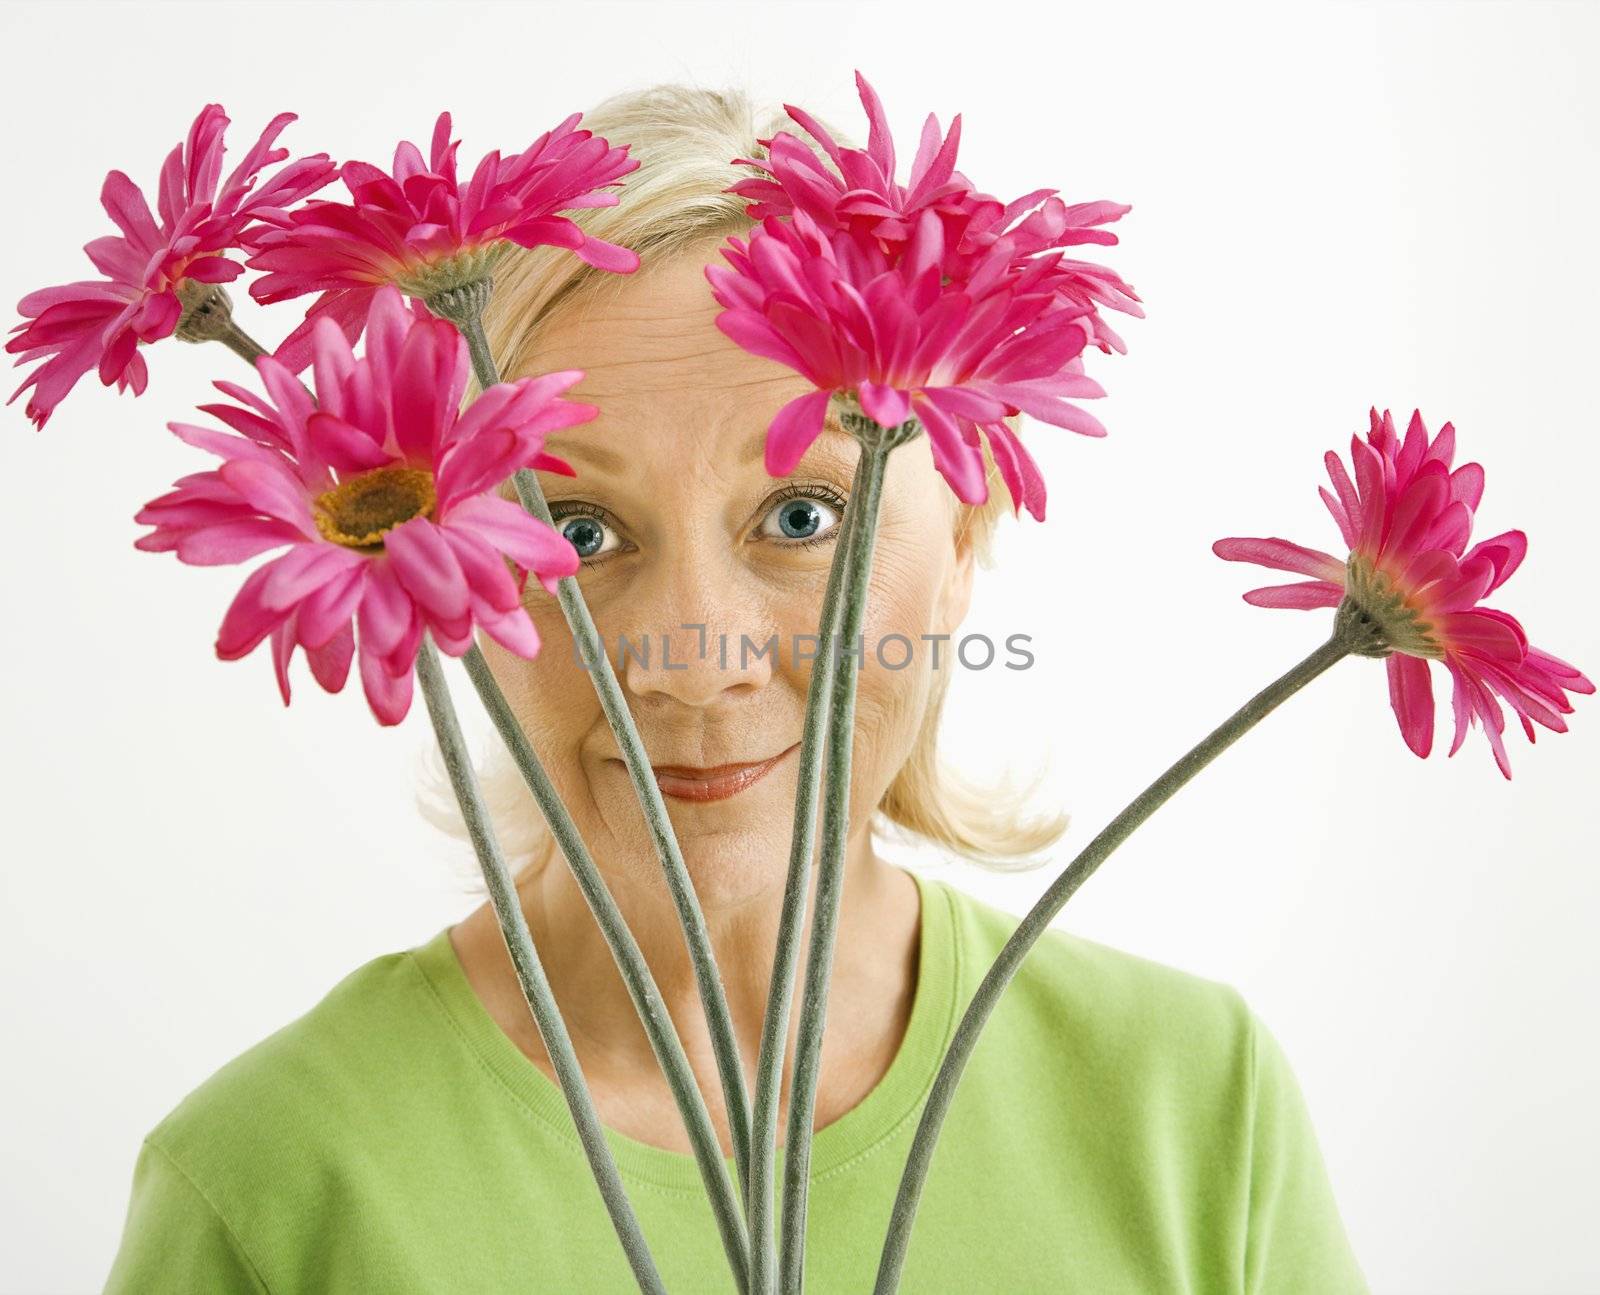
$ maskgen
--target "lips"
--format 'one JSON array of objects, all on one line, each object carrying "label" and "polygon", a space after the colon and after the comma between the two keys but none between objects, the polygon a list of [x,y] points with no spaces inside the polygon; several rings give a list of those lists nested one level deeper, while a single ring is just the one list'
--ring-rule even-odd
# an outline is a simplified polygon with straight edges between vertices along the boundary
[{"label": "lips", "polygon": [[721,765],[709,768],[667,765],[652,765],[658,786],[664,795],[684,800],[705,802],[726,799],[755,784],[798,747],[797,743],[786,750],[764,761]]}]

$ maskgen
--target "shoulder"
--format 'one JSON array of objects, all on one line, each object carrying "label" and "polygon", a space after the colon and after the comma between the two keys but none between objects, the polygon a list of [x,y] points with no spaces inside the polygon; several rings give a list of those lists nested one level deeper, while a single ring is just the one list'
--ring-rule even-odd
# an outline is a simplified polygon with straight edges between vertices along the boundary
[{"label": "shoulder", "polygon": [[[1037,1007],[1062,1008],[1094,1004],[1121,1035],[1143,1032],[1153,1023],[1176,1025],[1187,1022],[1205,1030],[1227,1034],[1247,1027],[1250,1010],[1239,992],[1227,983],[1081,936],[1059,926],[1051,926],[1028,953],[1008,991]],[[950,898],[963,974],[974,988],[1020,923],[1021,917],[970,894],[950,882],[938,882]]]},{"label": "shoulder", "polygon": [[241,1166],[250,1166],[257,1183],[292,1152],[303,1162],[308,1147],[358,1137],[362,1129],[392,1117],[406,1086],[384,1082],[399,1074],[417,1048],[420,1033],[439,1028],[444,1017],[427,1003],[432,992],[409,950],[374,957],[345,975],[310,1008],[231,1059],[186,1095],[149,1132],[146,1139],[179,1166],[201,1189],[225,1194]]},{"label": "shoulder", "polygon": [[123,1235],[106,1289],[107,1294],[170,1288],[178,1273],[187,1278],[186,1288],[230,1291],[325,1288],[319,1273],[331,1231],[349,1226],[348,1201],[356,1183],[393,1176],[383,1149],[396,1146],[395,1129],[414,1128],[454,1077],[442,1075],[451,1026],[416,956],[430,945],[369,959],[339,980],[313,1006],[221,1066],[177,1103],[146,1135],[137,1157]]},{"label": "shoulder", "polygon": [[[1229,984],[1078,935],[1052,925],[1026,955],[995,1011],[994,1026],[1040,1058],[1059,1066],[1069,1058],[1085,1073],[1103,1076],[1107,1083],[1154,1097],[1162,1089],[1186,1094],[1195,1101],[1205,1089],[1217,1104],[1238,1106],[1249,1101],[1259,1021],[1239,991]],[[962,1003],[967,1002],[1019,923],[1020,917],[944,882],[952,909]]]}]

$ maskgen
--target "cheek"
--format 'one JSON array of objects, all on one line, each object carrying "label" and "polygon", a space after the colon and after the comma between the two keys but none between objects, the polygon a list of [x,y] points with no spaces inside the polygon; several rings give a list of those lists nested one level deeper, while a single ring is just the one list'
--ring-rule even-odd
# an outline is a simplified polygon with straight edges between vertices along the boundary
[{"label": "cheek", "polygon": [[540,760],[570,808],[588,801],[582,790],[579,756],[582,741],[601,713],[589,676],[577,662],[569,629],[553,597],[544,596],[542,589],[536,598],[546,605],[534,607],[535,597],[528,598],[530,615],[541,640],[540,653],[532,660],[513,654],[480,631],[477,641],[490,669]]},{"label": "cheek", "polygon": [[935,634],[941,566],[921,545],[890,534],[880,536],[874,552],[873,574],[865,620],[856,706],[856,740],[852,778],[852,803],[875,807],[911,753],[924,720],[938,670],[950,668],[949,645],[929,643],[923,636]]}]

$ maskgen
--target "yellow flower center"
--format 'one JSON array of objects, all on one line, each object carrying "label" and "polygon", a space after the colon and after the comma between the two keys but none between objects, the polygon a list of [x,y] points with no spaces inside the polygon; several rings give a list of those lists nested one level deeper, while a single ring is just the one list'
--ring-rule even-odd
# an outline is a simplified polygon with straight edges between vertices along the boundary
[{"label": "yellow flower center", "polygon": [[351,548],[369,550],[382,547],[385,532],[417,516],[430,514],[436,503],[433,475],[426,469],[394,464],[361,473],[318,495],[313,501],[313,514],[319,530],[326,539]]}]

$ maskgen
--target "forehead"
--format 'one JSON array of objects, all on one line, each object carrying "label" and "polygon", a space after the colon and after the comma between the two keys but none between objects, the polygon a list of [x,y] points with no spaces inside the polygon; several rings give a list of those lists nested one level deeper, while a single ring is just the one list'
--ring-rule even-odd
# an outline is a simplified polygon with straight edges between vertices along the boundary
[{"label": "forehead", "polygon": [[[614,472],[654,470],[658,457],[674,457],[682,470],[710,461],[723,467],[762,470],[766,430],[783,404],[814,389],[806,378],[779,362],[746,351],[715,326],[722,308],[713,297],[704,267],[724,263],[714,239],[658,262],[647,261],[632,275],[607,274],[568,303],[563,303],[540,325],[520,375],[576,368],[585,376],[564,395],[600,408],[595,419],[551,434],[551,451],[582,465]],[[826,428],[805,459],[853,465],[857,448],[830,411]]]},{"label": "forehead", "polygon": [[737,391],[749,399],[781,399],[810,389],[805,379],[786,366],[744,350],[715,326],[721,310],[703,273],[708,265],[724,264],[714,241],[707,241],[657,261],[646,260],[634,274],[602,274],[568,302],[560,304],[539,327],[524,366],[530,373],[575,368],[587,374],[573,398],[631,400],[665,396],[715,400]]}]

